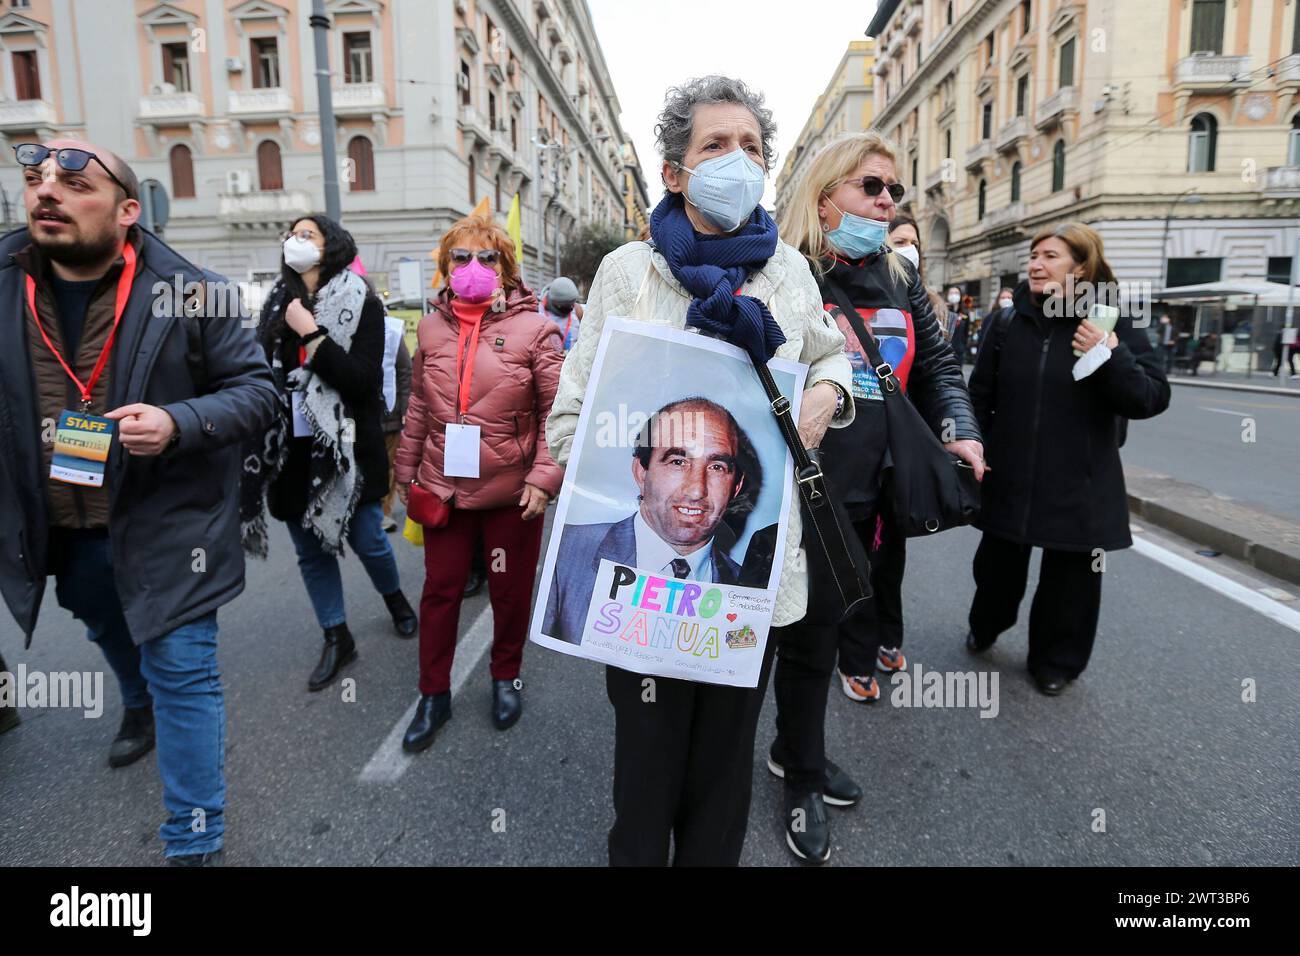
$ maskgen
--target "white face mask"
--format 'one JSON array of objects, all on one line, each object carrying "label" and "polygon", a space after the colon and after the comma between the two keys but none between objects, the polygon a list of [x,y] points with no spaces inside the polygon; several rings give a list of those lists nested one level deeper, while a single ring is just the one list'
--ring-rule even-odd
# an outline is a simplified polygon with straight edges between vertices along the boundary
[{"label": "white face mask", "polygon": [[950,294],[947,298],[948,303],[952,305],[957,305],[960,301],[960,296],[957,294]]},{"label": "white face mask", "polygon": [[909,261],[919,269],[919,257],[916,246],[911,245],[904,245],[893,249],[894,253]]},{"label": "white face mask", "polygon": [[321,250],[308,240],[295,235],[290,237],[284,242],[283,249],[285,263],[292,269],[301,275],[318,264],[322,258]]}]

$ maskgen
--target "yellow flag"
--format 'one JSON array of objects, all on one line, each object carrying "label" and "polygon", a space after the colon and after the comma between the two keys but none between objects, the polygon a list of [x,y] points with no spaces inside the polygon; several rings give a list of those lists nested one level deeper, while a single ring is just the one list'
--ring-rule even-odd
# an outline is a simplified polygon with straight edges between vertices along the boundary
[{"label": "yellow flag", "polygon": [[506,225],[508,233],[514,241],[516,254],[516,261],[522,264],[523,258],[521,231],[521,217],[520,198],[517,192],[512,199]]}]

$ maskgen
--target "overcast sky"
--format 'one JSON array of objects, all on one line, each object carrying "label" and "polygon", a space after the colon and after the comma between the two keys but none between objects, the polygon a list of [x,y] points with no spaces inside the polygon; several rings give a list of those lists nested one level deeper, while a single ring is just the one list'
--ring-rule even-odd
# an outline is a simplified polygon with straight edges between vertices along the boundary
[{"label": "overcast sky", "polygon": [[661,0],[645,3],[618,0],[587,0],[596,30],[622,111],[621,124],[638,149],[652,206],[663,192],[659,174],[660,160],[654,146],[653,128],[667,88],[691,77],[715,73],[736,77],[764,93],[777,125],[777,157],[763,201],[768,208],[773,207],[775,178],[819,95],[824,90],[850,40],[862,39],[876,5],[872,0]]}]

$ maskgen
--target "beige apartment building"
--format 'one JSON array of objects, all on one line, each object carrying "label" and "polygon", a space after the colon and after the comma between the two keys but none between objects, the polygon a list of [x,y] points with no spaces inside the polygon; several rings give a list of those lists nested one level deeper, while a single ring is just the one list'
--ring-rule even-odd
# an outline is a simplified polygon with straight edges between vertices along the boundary
[{"label": "beige apartment building", "polygon": [[[619,124],[619,104],[584,0],[327,0],[332,98],[336,121],[343,222],[358,240],[363,261],[382,286],[401,260],[424,259],[443,231],[485,198],[503,221],[515,192],[521,196],[526,279],[540,286],[553,276],[555,243],[589,220],[622,226],[646,205],[643,188],[628,195],[635,157]],[[21,176],[8,145],[60,136],[98,142],[122,154],[142,177],[162,182],[171,202],[165,238],[200,264],[241,280],[278,268],[278,234],[293,217],[325,208],[310,0],[2,0],[0,7],[0,193],[8,225],[22,223]]]},{"label": "beige apartment building", "polygon": [[1211,281],[1250,278],[1286,281],[1300,228],[1300,27],[1296,0],[882,0],[866,32],[876,38],[875,124],[901,147],[900,175],[910,189],[909,210],[920,222],[931,283],[958,283],[986,307],[998,288],[1023,276],[1030,238],[1042,225],[1079,219],[1100,230],[1119,279],[1151,283],[1154,289]]},{"label": "beige apartment building", "polygon": [[839,62],[824,92],[819,96],[794,145],[788,154],[776,180],[776,219],[780,222],[793,185],[799,178],[808,162],[824,145],[844,132],[864,130],[871,127],[875,108],[873,93],[875,54],[875,40],[869,39],[851,41]]}]

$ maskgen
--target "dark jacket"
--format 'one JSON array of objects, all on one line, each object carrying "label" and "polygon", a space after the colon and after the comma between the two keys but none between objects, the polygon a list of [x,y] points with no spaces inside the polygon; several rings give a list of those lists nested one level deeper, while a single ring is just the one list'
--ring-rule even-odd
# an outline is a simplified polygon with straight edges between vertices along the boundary
[{"label": "dark jacket", "polygon": [[[888,437],[882,400],[864,400],[858,395],[863,378],[869,387],[876,381],[869,359],[860,353],[858,337],[840,311],[830,287],[833,282],[843,289],[861,316],[864,310],[895,309],[906,319],[907,351],[901,358],[896,348],[884,346],[883,330],[873,330],[884,359],[893,363],[909,397],[935,434],[944,441],[967,439],[981,440],[981,434],[960,367],[934,313],[928,293],[910,262],[903,262],[909,281],[905,286],[892,277],[885,253],[877,253],[855,264],[836,259],[818,279],[824,303],[844,334],[853,369],[856,413],[849,427],[828,431],[822,442],[824,460],[832,486],[855,519],[865,517],[875,509],[878,477],[885,463]],[[885,317],[875,316],[876,325],[881,325]]]},{"label": "dark jacket", "polygon": [[1166,409],[1171,393],[1158,357],[1144,334],[1123,318],[1115,329],[1119,342],[1107,363],[1077,383],[1070,374],[1076,359],[1070,342],[1079,321],[1070,317],[1046,318],[1023,280],[1015,291],[1014,314],[1000,322],[991,318],[970,381],[970,392],[985,438],[985,456],[990,468],[982,483],[982,508],[977,527],[1012,541],[1065,551],[1115,550],[1131,546],[1125,484],[1119,453],[1119,418],[1146,419]]},{"label": "dark jacket", "polygon": [[[338,391],[343,401],[345,416],[355,423],[354,450],[362,481],[359,504],[381,500],[388,491],[388,462],[382,427],[385,408],[382,392],[382,364],[384,341],[384,313],[382,303],[372,294],[367,294],[350,347],[346,350],[328,336],[322,338],[311,361],[311,369],[328,385]],[[284,521],[299,520],[306,509],[312,438],[306,436],[289,440],[289,454],[276,480],[268,489],[268,509],[273,517]],[[299,367],[299,337],[285,325],[280,342],[280,355],[286,374]]]},{"label": "dark jacket", "polygon": [[[168,293],[179,282],[227,282],[221,276],[199,269],[151,234],[142,233],[142,266],[130,294],[110,360],[109,408],[140,402],[163,407],[178,424],[179,444],[159,457],[137,457],[126,454],[115,435],[105,471],[115,583],[133,639],[139,644],[163,635],[218,608],[238,595],[244,587],[244,559],[239,539],[238,498],[241,441],[266,429],[276,412],[276,398],[269,371],[251,331],[228,296],[209,295],[192,324],[179,319],[185,304]],[[41,426],[24,322],[23,272],[12,257],[30,243],[25,227],[0,239],[0,391],[0,592],[30,643],[48,575],[48,517],[41,466]],[[196,371],[206,383],[201,395],[196,388]]]},{"label": "dark jacket", "polygon": [[[581,643],[597,573],[602,559],[626,565],[636,565],[637,555],[634,522],[635,514],[617,522],[564,526],[543,618],[542,633],[555,639],[577,644]],[[716,536],[712,545],[713,576],[716,583],[737,584],[740,579],[740,566],[725,552]]]}]

